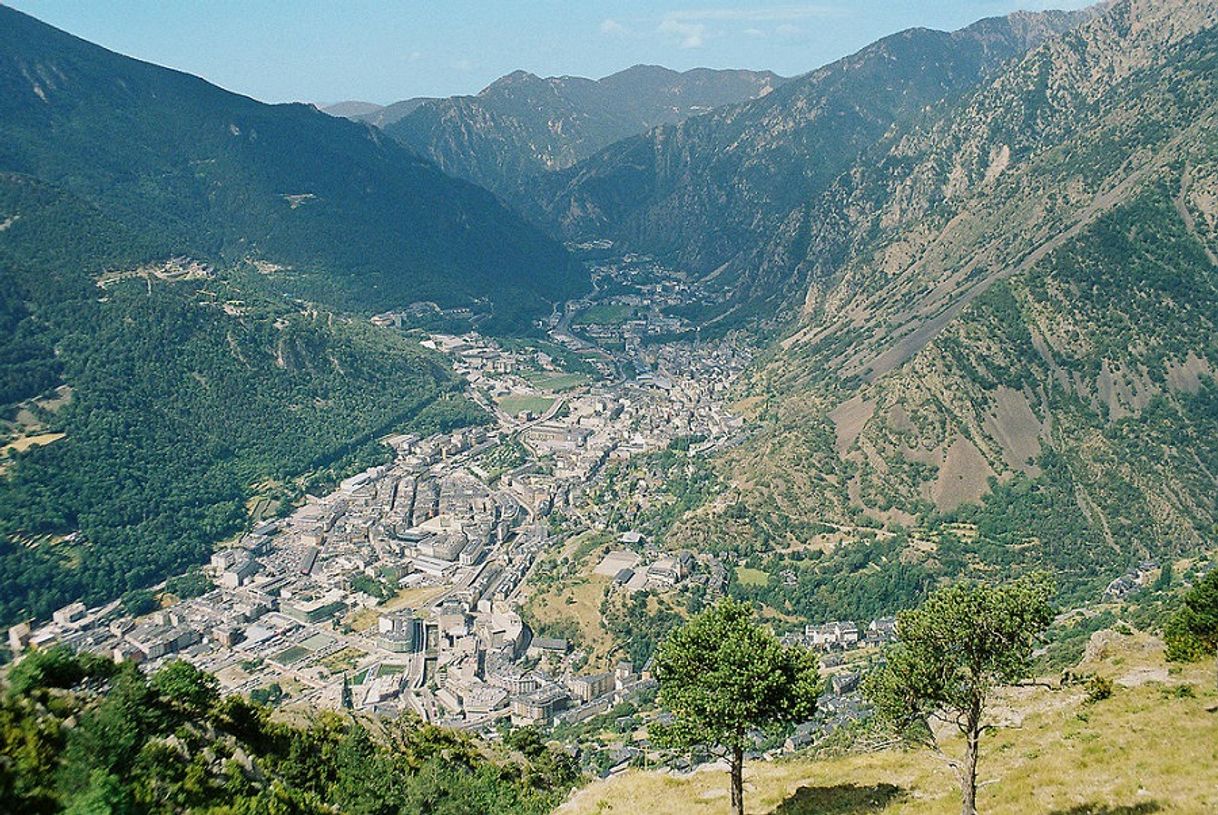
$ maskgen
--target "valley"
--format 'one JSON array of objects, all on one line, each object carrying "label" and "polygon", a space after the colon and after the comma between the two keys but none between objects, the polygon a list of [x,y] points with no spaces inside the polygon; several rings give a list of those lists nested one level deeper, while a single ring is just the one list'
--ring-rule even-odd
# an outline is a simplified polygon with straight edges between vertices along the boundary
[{"label": "valley", "polygon": [[[500,31],[477,41],[487,60],[436,58],[408,44],[445,23],[444,48],[471,48],[459,34],[533,17],[526,7],[479,16],[437,7],[428,25],[397,6],[376,13],[409,29],[317,47],[319,57],[386,40],[406,77],[385,103],[270,103],[89,43],[9,6],[0,6],[0,618],[10,646],[0,657],[0,810],[102,814],[533,815],[604,812],[813,813],[990,811],[1098,815],[1207,812],[1217,806],[1213,670],[1218,634],[1218,1],[1111,0],[1084,9],[1024,11],[937,28],[886,30],[808,63],[813,33],[862,25],[816,7],[650,11],[651,17],[537,21],[520,41],[562,32],[551,53],[498,55]],[[698,67],[690,58],[759,47],[799,57],[800,72]],[[662,44],[682,57],[679,71],[639,61]],[[556,72],[549,60],[568,60],[600,79]]]},{"label": "valley", "polygon": [[[647,257],[594,263],[597,294],[556,308],[545,340],[495,340],[470,330],[455,336],[402,326],[430,305],[375,316],[373,331],[406,335],[446,360],[468,397],[494,417],[494,422],[433,435],[395,434],[379,440],[393,451],[391,460],[347,478],[332,492],[312,497],[280,518],[268,515],[212,554],[206,567],[98,607],[76,602],[56,610],[46,624],[11,628],[10,645],[19,650],[60,645],[136,661],[148,669],[182,658],[217,676],[225,693],[246,694],[290,710],[347,709],[397,718],[405,716],[490,734],[507,718],[518,725],[580,722],[655,692],[644,672],[646,653],[636,666],[612,639],[605,651],[584,644],[588,631],[565,632],[566,619],[540,610],[572,548],[582,551],[571,567],[595,554],[599,605],[601,583],[614,582],[621,598],[679,589],[712,599],[726,590],[728,566],[711,556],[662,550],[662,514],[677,515],[713,498],[719,487],[709,480],[694,500],[663,483],[624,481],[638,462],[667,457],[674,478],[709,475],[704,462],[713,451],[738,443],[745,428],[726,403],[733,382],[750,362],[749,352],[730,339],[704,343],[667,338],[688,330],[658,308],[685,302],[686,288],[654,282],[670,276]],[[623,511],[645,531],[604,532],[626,523]]]}]

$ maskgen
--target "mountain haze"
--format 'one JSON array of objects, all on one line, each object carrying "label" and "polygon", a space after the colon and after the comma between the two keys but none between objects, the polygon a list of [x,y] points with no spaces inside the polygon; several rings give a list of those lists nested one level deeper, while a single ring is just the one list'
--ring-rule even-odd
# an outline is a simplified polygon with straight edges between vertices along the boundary
[{"label": "mountain haze", "polygon": [[656,126],[679,122],[723,105],[764,96],[786,81],[769,71],[695,69],[680,73],[659,66],[639,65],[598,80],[567,76],[543,78],[521,70],[503,77],[476,95],[422,101],[395,121],[383,121],[386,132],[456,176],[475,182],[512,200],[519,195],[522,180],[540,172],[565,168],[614,142]]},{"label": "mountain haze", "polygon": [[[697,273],[707,274],[723,266],[731,277],[745,275],[755,265],[751,256],[794,209],[819,195],[895,124],[952,101],[1040,42],[1085,20],[1090,12],[1040,14],[1021,13],[983,21],[953,33],[916,28],[887,37],[853,55],[792,80],[769,95],[624,140],[550,178],[541,188],[543,219],[549,219],[567,238],[612,237],[630,248],[665,256]],[[781,291],[761,295],[772,300]]]},{"label": "mountain haze", "polygon": [[384,105],[361,102],[346,102],[321,108],[325,113],[367,123],[382,129],[407,115],[426,102],[436,101],[436,97],[416,97]]}]

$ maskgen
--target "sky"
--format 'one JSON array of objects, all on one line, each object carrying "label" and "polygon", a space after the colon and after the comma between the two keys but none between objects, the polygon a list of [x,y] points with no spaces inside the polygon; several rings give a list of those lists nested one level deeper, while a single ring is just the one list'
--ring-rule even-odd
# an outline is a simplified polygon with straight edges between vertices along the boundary
[{"label": "sky", "polygon": [[1084,0],[821,0],[810,2],[742,2],[738,0],[567,0],[331,0],[0,0],[59,28],[120,53],[195,74],[225,88],[269,102],[306,101],[322,104],[354,99],[384,104],[409,97],[472,94],[517,68],[541,75],[604,76],[638,63],[657,64],[680,70],[696,67],[769,69],[786,76],[804,73],[853,52],[887,34],[914,26],[953,30],[979,19],[1020,9],[1077,8],[1087,4]]}]

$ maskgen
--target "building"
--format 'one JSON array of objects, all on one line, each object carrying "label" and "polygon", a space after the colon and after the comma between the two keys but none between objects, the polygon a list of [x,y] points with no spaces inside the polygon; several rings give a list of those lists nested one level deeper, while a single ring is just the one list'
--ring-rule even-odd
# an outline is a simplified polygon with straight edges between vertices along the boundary
[{"label": "building", "polygon": [[613,691],[615,675],[609,672],[590,675],[573,677],[568,682],[572,697],[579,702],[585,704]]},{"label": "building", "polygon": [[827,649],[835,647],[848,648],[858,643],[860,639],[858,627],[855,623],[847,621],[834,621],[821,626],[810,625],[805,628],[805,635],[812,646]]},{"label": "building", "polygon": [[555,713],[563,709],[569,700],[568,694],[560,688],[552,686],[527,695],[513,699],[511,705],[511,720],[514,725],[529,725],[544,724],[550,721]]},{"label": "building", "polygon": [[342,601],[332,600],[326,597],[282,603],[281,612],[292,619],[302,623],[316,623],[328,619],[346,608],[346,606]]},{"label": "building", "polygon": [[564,639],[539,637],[534,637],[526,652],[529,657],[550,656],[564,657],[570,649],[568,641]]},{"label": "building", "polygon": [[234,589],[238,588],[249,582],[258,571],[259,565],[257,561],[252,559],[237,562],[220,573],[219,583],[223,588]]},{"label": "building", "polygon": [[306,576],[310,574],[316,562],[319,551],[317,545],[308,545],[304,547],[298,568],[299,573]]},{"label": "building", "polygon": [[535,446],[553,450],[558,449],[572,450],[584,447],[593,431],[585,427],[571,426],[554,422],[545,422],[528,429],[523,435],[523,439]]},{"label": "building", "polygon": [[20,653],[29,643],[31,635],[31,628],[28,622],[23,622],[9,628],[8,633],[8,637],[10,649],[15,653]]},{"label": "building", "polygon": [[87,608],[83,602],[74,602],[52,613],[52,620],[61,625],[66,626],[73,625],[86,615]]},{"label": "building", "polygon": [[154,623],[137,626],[128,633],[126,639],[142,653],[145,659],[151,660],[175,652],[201,641],[200,633],[190,628]]},{"label": "building", "polygon": [[423,621],[408,612],[383,615],[378,619],[378,635],[375,640],[378,646],[388,651],[396,653],[413,653],[423,649],[425,638]]},{"label": "building", "polygon": [[869,643],[880,644],[892,641],[896,638],[896,618],[891,616],[874,619],[868,626],[865,634],[865,638]]},{"label": "building", "polygon": [[618,543],[626,546],[635,547],[643,545],[645,542],[644,536],[639,532],[631,530],[623,533],[618,538]]}]

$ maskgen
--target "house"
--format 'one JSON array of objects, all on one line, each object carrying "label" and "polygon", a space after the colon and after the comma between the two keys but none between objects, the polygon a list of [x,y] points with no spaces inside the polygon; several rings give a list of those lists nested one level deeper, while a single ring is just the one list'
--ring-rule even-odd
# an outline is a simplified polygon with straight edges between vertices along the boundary
[{"label": "house", "polygon": [[1116,600],[1121,599],[1135,592],[1141,587],[1135,579],[1129,575],[1122,575],[1109,583],[1105,589],[1104,594],[1104,598],[1110,600]]},{"label": "house", "polygon": [[868,626],[865,634],[865,638],[868,643],[879,644],[893,641],[896,637],[896,618],[891,616],[874,619]]},{"label": "house", "polygon": [[861,677],[859,673],[855,672],[847,672],[835,674],[830,678],[830,684],[832,691],[835,695],[841,696],[856,690],[859,686]]},{"label": "house", "polygon": [[805,630],[805,636],[812,646],[823,648],[827,650],[834,647],[848,648],[858,643],[860,638],[858,627],[855,623],[847,621],[834,621],[821,626],[808,625]]},{"label": "house", "polygon": [[618,538],[618,543],[627,546],[637,547],[643,544],[645,540],[643,535],[636,531],[632,530],[622,533]]},{"label": "house", "polygon": [[648,569],[648,576],[652,582],[670,587],[676,585],[684,576],[678,559],[674,557],[662,557],[655,561]]}]

